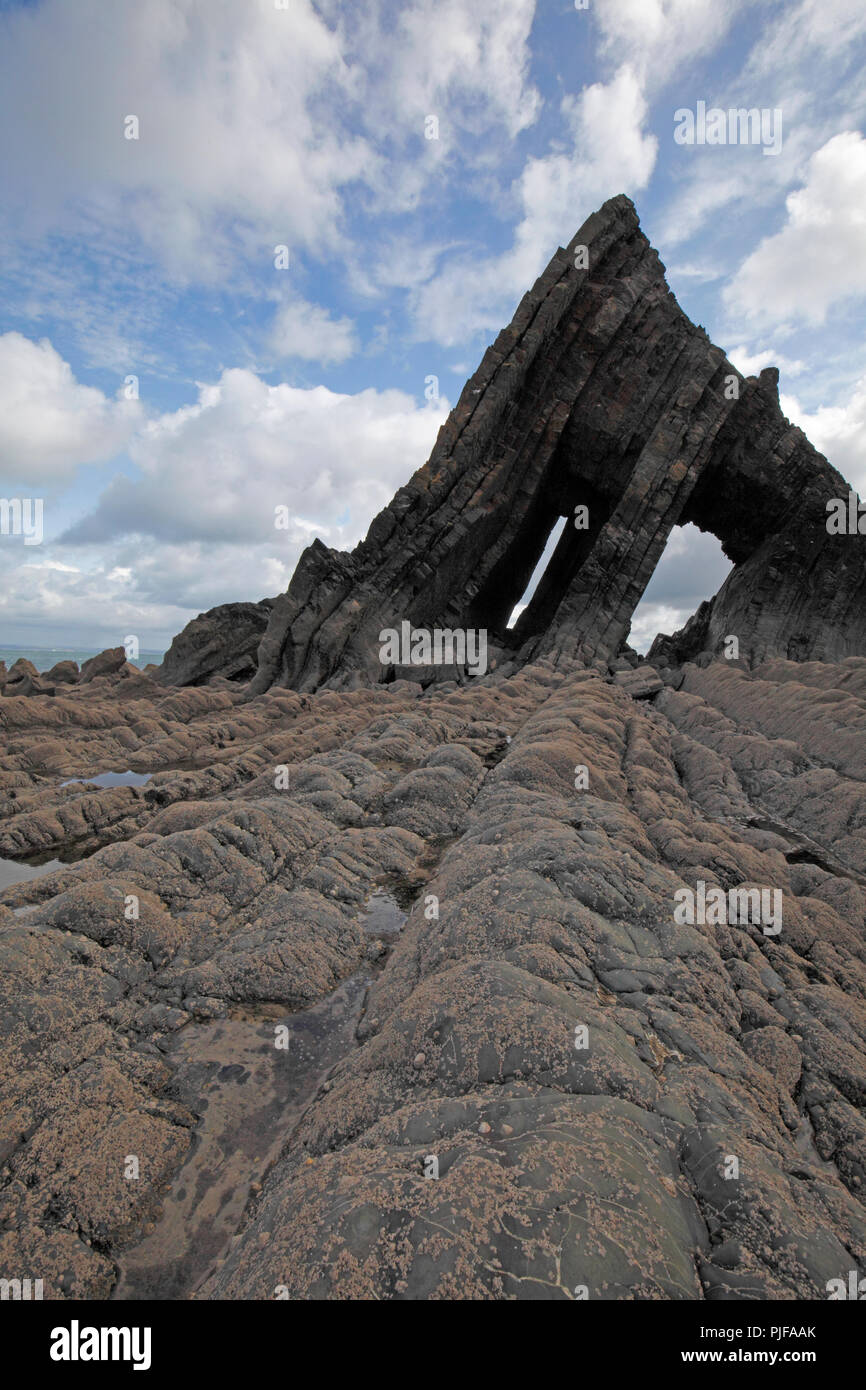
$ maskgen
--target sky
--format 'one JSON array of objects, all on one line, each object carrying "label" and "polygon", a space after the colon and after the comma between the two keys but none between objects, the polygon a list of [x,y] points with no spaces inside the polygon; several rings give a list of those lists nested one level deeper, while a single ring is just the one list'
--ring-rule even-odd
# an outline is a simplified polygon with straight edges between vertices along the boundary
[{"label": "sky", "polygon": [[[143,650],[162,650],[192,616],[217,604],[273,596],[285,589],[301,551],[314,538],[348,549],[427,455],[465,380],[549,258],[608,196],[629,194],[683,309],[747,374],[777,364],[783,410],[866,496],[866,5],[857,0],[452,0],[0,0],[0,498],[43,499],[43,543],[0,534],[0,645],[106,647],[136,634]],[[632,626],[634,646],[680,626],[729,569],[716,540],[689,528],[675,532]],[[780,145],[680,143],[680,113],[700,104],[780,112]]]}]

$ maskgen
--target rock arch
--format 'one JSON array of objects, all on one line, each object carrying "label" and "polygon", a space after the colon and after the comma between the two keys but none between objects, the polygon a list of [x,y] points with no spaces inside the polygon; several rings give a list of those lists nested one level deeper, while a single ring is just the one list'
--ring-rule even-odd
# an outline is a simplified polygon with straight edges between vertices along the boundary
[{"label": "rock arch", "polygon": [[[488,351],[441,430],[430,458],[372,522],[367,537],[350,553],[332,551],[317,540],[302,555],[286,593],[274,600],[250,693],[278,684],[302,690],[382,681],[392,674],[380,665],[378,632],[408,619],[415,627],[487,627],[503,670],[544,654],[558,663],[607,664],[624,642],[634,612],[675,525],[690,522],[715,534],[735,566],[716,598],[667,647],[681,659],[737,633],[742,655],[754,661],[773,655],[831,660],[866,652],[866,564],[862,538],[827,535],[826,502],[849,493],[847,483],[780,412],[775,369],[745,379],[679,307],[629,198],[619,195],[587,219],[567,249],[560,248]],[[559,516],[571,517],[579,504],[589,508],[589,528],[580,532],[568,522],[534,597],[512,633],[505,628]],[[580,245],[588,248],[587,269],[574,266]]]}]

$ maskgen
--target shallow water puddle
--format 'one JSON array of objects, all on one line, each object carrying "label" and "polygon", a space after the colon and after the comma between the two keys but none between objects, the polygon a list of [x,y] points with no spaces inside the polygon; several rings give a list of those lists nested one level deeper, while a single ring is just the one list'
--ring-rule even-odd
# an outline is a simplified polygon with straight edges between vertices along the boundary
[{"label": "shallow water puddle", "polygon": [[146,784],[151,779],[152,773],[140,774],[129,770],[124,772],[107,772],[87,777],[81,777],[68,779],[60,783],[61,788],[76,784],[84,784],[93,785],[103,788],[119,786],[138,786]]},{"label": "shallow water puddle", "polygon": [[[94,842],[89,849],[83,849],[84,840],[66,844],[59,849],[38,851],[20,859],[0,859],[0,891],[35,880],[59,870],[67,869],[86,858],[101,846]],[[13,908],[14,911],[30,910],[35,904],[27,904],[23,907]]]},{"label": "shallow water puddle", "polygon": [[0,892],[9,887],[22,882],[26,882],[67,866],[60,859],[51,859],[41,863],[37,863],[0,858]]},{"label": "shallow water puddle", "polygon": [[[302,1012],[288,1015],[279,1004],[238,1009],[232,1018],[211,1023],[186,1025],[174,1038],[166,1057],[178,1070],[166,1091],[201,1116],[192,1148],[172,1184],[155,1229],[135,1247],[118,1255],[119,1280],[111,1296],[115,1299],[187,1299],[210,1272],[236,1232],[253,1185],[278,1156],[306,1106],[330,1068],[355,1046],[355,1033],[371,977],[362,971],[346,980],[329,998]],[[284,1029],[285,1049],[274,1046],[278,1028]]]},{"label": "shallow water puddle", "polygon": [[366,932],[374,937],[394,936],[400,932],[407,918],[407,913],[401,909],[394,897],[383,889],[376,889],[365,904],[363,927]]}]

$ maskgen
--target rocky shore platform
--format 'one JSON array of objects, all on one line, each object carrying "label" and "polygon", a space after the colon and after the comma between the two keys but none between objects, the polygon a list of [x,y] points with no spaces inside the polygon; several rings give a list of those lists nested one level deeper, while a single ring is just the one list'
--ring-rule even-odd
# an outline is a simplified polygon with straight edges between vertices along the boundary
[{"label": "rocky shore platform", "polygon": [[[163,1232],[146,1263],[153,1293],[242,1298],[555,1297],[665,1298],[814,1298],[866,1259],[866,659],[832,665],[774,660],[749,670],[722,661],[684,664],[652,695],[634,698],[615,673],[559,672],[545,659],[475,688],[414,685],[308,695],[273,689],[250,702],[226,685],[167,691],[144,677],[105,676],[60,695],[0,700],[0,853],[71,861],[5,890],[0,915],[2,1066],[0,1266],[43,1278],[47,1297],[107,1298],[155,1229]],[[774,936],[753,925],[676,925],[675,892],[696,885],[772,885],[783,891],[783,930]],[[206,1186],[178,1202],[214,1105],[230,1112],[204,1167],[215,1187],[230,1164],[233,1221],[221,1229]],[[300,1058],[291,1021],[332,1000],[353,981],[339,1057],[313,1040]],[[66,779],[123,765],[151,775],[145,785],[100,788]],[[243,1130],[248,1108],[267,1107],[265,1144],[251,1147]],[[391,900],[400,929],[382,933],[374,908]]]}]

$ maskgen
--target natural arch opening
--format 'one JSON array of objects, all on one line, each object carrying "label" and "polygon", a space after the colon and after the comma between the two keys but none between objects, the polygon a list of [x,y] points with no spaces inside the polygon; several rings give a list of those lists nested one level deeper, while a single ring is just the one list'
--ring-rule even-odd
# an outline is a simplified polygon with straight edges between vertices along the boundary
[{"label": "natural arch opening", "polygon": [[[504,644],[516,650],[530,638],[546,630],[612,511],[611,499],[590,484],[567,488],[553,486],[555,480],[549,480],[527,509],[521,525],[510,538],[462,617],[465,625],[485,628]],[[584,507],[589,524],[579,529],[575,522],[575,510]]]},{"label": "natural arch opening", "polygon": [[514,607],[508,620],[506,632],[509,637],[513,636],[519,620],[528,607],[547,569],[562,535],[567,519],[563,516],[555,522],[541,555],[531,575],[525,590]]},{"label": "natural arch opening", "polygon": [[642,598],[633,615],[628,644],[644,656],[657,635],[661,633],[670,635],[682,628],[702,602],[714,597],[733,567],[716,536],[689,523],[673,528],[665,548]]}]

